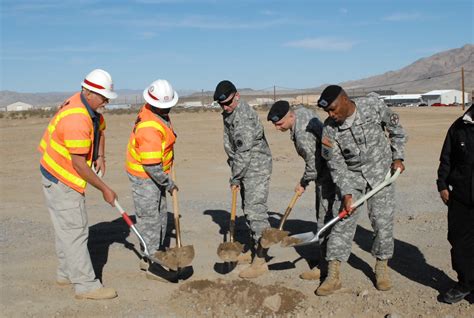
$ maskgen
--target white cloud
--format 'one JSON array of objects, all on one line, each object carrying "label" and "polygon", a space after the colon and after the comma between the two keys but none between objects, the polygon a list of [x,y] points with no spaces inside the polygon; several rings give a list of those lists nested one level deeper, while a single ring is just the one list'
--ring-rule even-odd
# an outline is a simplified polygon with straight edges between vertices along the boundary
[{"label": "white cloud", "polygon": [[329,37],[320,37],[318,38],[309,38],[285,43],[284,46],[291,47],[310,49],[325,51],[346,51],[351,50],[356,43],[355,41],[351,41]]},{"label": "white cloud", "polygon": [[383,20],[388,21],[396,22],[403,21],[416,20],[421,18],[422,17],[420,13],[412,12],[414,13],[394,13],[388,16],[383,17]]}]

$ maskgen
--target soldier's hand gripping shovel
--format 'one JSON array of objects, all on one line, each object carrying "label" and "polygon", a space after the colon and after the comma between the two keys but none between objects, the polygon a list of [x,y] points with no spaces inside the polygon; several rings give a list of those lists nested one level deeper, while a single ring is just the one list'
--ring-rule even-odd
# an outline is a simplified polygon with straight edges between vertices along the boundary
[{"label": "soldier's hand gripping shovel", "polygon": [[143,251],[140,250],[138,251],[142,257],[148,259],[149,261],[163,265],[162,262],[151,255],[145,242],[143,238],[136,228],[133,222],[123,208],[122,208],[117,200],[115,200],[114,204],[116,205],[115,206],[121,214],[122,217],[127,224],[130,228],[135,234],[138,238],[143,248]]},{"label": "soldier's hand gripping shovel", "polygon": [[262,235],[260,242],[263,248],[267,248],[282,241],[286,237],[288,236],[289,232],[282,229],[295,204],[297,200],[302,194],[296,191],[288,206],[283,216],[280,221],[278,229],[274,228],[269,228],[265,229]]},{"label": "soldier's hand gripping shovel", "polygon": [[229,229],[229,241],[221,243],[218,247],[217,252],[218,256],[225,262],[238,262],[238,257],[241,253],[243,249],[243,245],[238,242],[234,242],[235,224],[238,187],[233,186],[232,189],[232,201],[230,222]]},{"label": "soldier's hand gripping shovel", "polygon": [[[165,251],[158,251],[155,255],[161,262],[165,266],[173,270],[178,271],[178,269],[183,268],[189,266],[194,258],[195,253],[194,248],[192,245],[183,246],[181,241],[180,224],[178,204],[177,190],[175,188],[172,193],[173,205],[173,212],[175,225],[176,239],[176,246],[172,248],[169,248]],[[175,181],[175,169],[173,166],[172,171],[172,180]]]},{"label": "soldier's hand gripping shovel", "polygon": [[[309,232],[298,234],[293,235],[288,237],[282,242],[282,246],[287,247],[291,247],[302,246],[318,242],[321,235],[324,232],[334,224],[340,220],[348,215],[348,211],[343,210],[337,216],[327,223],[315,234],[313,232]],[[383,188],[388,185],[394,182],[400,174],[402,170],[397,169],[392,176],[391,170],[388,172],[383,182],[382,182],[351,205],[352,210],[356,208]]]}]

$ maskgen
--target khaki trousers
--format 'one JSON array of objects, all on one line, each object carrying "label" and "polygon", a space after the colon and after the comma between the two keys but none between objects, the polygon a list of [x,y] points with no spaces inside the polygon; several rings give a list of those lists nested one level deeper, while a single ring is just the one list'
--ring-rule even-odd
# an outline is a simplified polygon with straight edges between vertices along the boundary
[{"label": "khaki trousers", "polygon": [[85,196],[72,189],[59,181],[55,184],[42,175],[42,184],[47,206],[48,207],[55,232],[55,240],[56,252],[58,260],[57,277],[58,280],[68,280],[73,284],[76,294],[84,293],[102,287],[102,285],[96,277],[93,269],[89,252],[87,247],[89,232],[87,214],[85,206]]}]

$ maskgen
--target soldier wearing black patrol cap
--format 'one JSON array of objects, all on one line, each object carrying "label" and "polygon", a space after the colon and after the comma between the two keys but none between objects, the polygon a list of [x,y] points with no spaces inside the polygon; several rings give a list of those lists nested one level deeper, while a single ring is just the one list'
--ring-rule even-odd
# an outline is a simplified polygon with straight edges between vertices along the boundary
[{"label": "soldier wearing black patrol cap", "polygon": [[[331,217],[333,208],[337,210],[340,204],[339,196],[336,196],[336,189],[330,175],[325,161],[321,156],[321,139],[323,124],[315,112],[301,105],[291,108],[287,101],[281,100],[273,104],[267,116],[267,120],[272,122],[277,130],[282,131],[290,130],[290,137],[294,144],[296,152],[305,160],[305,168],[302,176],[295,187],[295,192],[302,194],[311,181],[315,181],[315,203],[316,219],[319,227],[323,226],[325,222],[326,216]],[[303,272],[299,277],[308,280],[316,280],[320,278],[321,273],[320,269],[325,256],[325,250],[327,240],[324,236],[320,241],[320,261],[318,265],[311,270]]]},{"label": "soldier wearing black patrol cap", "polygon": [[[399,122],[399,117],[380,100],[373,96],[356,99],[352,101],[341,87],[336,85],[330,85],[322,93],[317,105],[324,109],[329,115],[324,124],[322,143],[322,155],[327,161],[333,180],[341,192],[344,208],[349,212],[351,216],[335,224],[329,236],[326,259],[329,263],[328,276],[321,286],[317,289],[316,293],[321,296],[328,295],[341,288],[341,284],[339,272],[340,264],[348,260],[360,210],[351,210],[352,202],[364,195],[368,191],[382,182],[390,169],[394,170],[399,168],[403,173],[404,146],[407,137]],[[376,258],[375,273],[377,290],[387,291],[392,287],[387,262],[392,256],[394,244],[393,237],[393,220],[395,207],[394,196],[394,185],[392,184],[381,190],[367,201],[367,208],[374,232],[374,239],[372,247],[372,255]],[[336,217],[338,211],[334,211]]]},{"label": "soldier wearing black patrol cap", "polygon": [[254,244],[255,256],[251,265],[239,273],[240,278],[255,278],[267,272],[268,268],[265,257],[266,251],[259,242],[262,232],[269,227],[267,202],[270,178],[272,170],[272,156],[258,114],[247,103],[240,99],[240,95],[233,83],[225,79],[217,85],[214,95],[214,100],[223,108],[224,136],[224,148],[228,156],[228,163],[231,169],[230,186],[240,189],[243,205],[244,213],[250,227]]}]

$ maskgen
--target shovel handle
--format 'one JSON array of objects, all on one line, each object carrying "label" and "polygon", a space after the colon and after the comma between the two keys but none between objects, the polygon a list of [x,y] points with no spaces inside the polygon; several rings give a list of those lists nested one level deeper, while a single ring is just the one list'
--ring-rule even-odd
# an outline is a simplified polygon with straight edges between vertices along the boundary
[{"label": "shovel handle", "polygon": [[237,198],[238,192],[238,188],[234,186],[233,188],[232,186],[232,196],[231,215],[229,229],[229,240],[230,242],[234,242],[235,223],[236,215]]},{"label": "shovel handle", "polygon": [[125,211],[121,206],[117,200],[114,201],[115,206],[121,214],[122,217],[126,223],[139,239],[143,247],[145,256],[150,257],[149,251],[144,239],[143,238],[136,228],[133,222]]},{"label": "shovel handle", "polygon": [[[173,212],[175,225],[176,235],[176,245],[179,249],[182,245],[181,243],[180,224],[180,219],[178,203],[178,197],[176,188],[174,188],[172,192],[173,208]],[[176,178],[175,173],[175,166],[173,165],[171,172],[173,182],[175,182]]]},{"label": "shovel handle", "polygon": [[301,195],[301,193],[297,192],[296,191],[289,204],[289,205],[285,211],[285,212],[280,222],[279,228],[277,229],[281,230],[283,229],[284,223],[285,223],[293,208],[297,200]]}]

